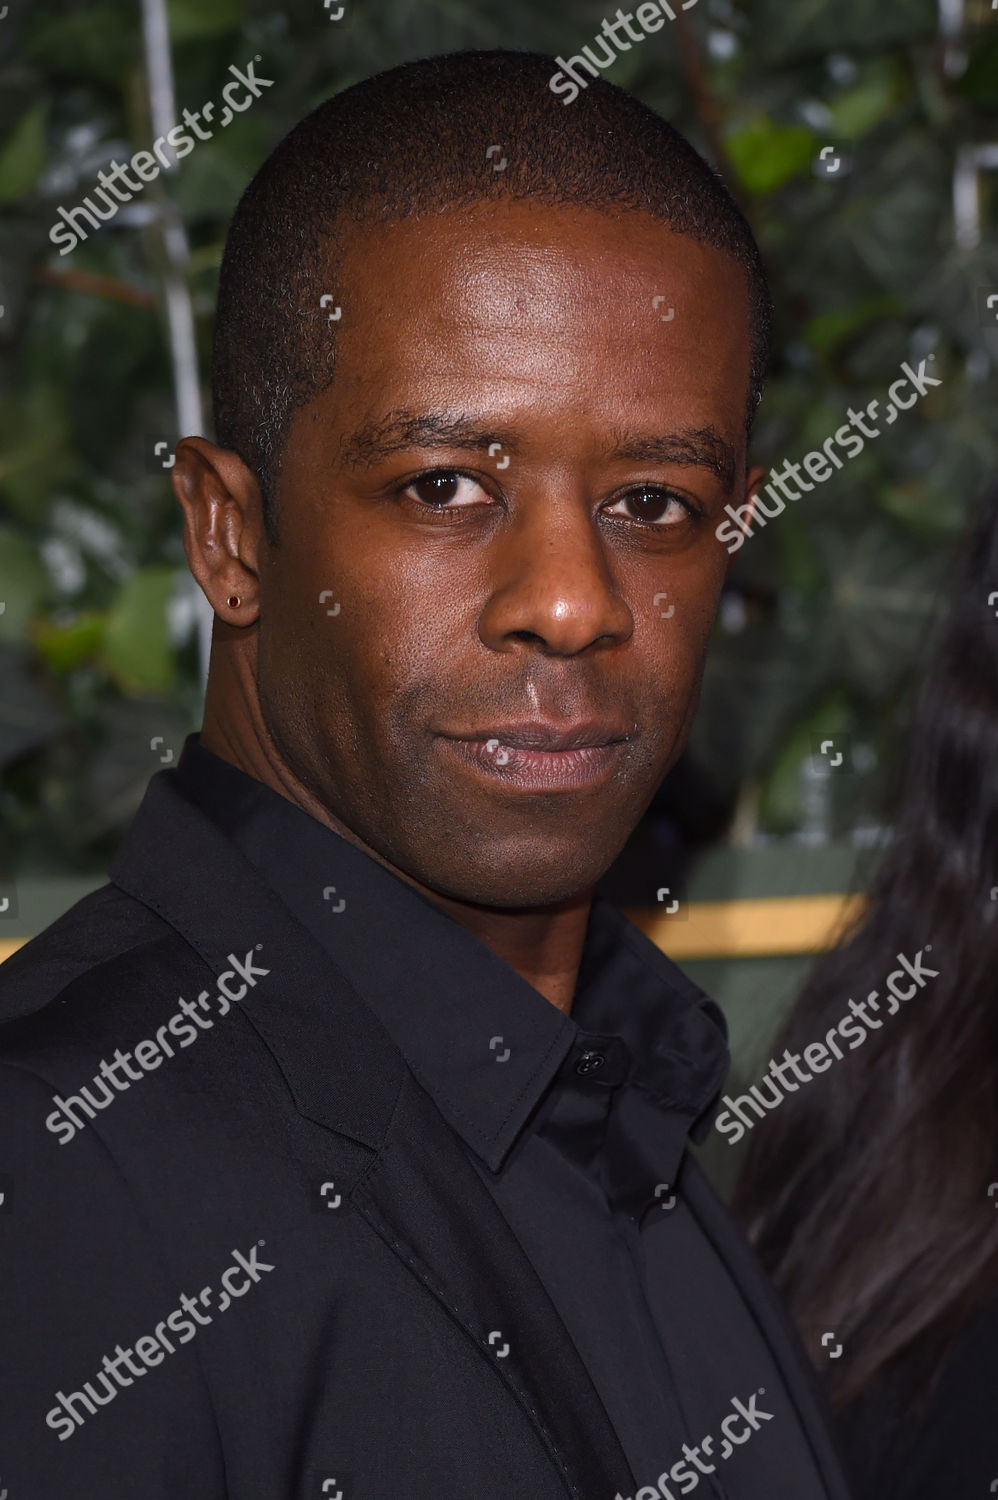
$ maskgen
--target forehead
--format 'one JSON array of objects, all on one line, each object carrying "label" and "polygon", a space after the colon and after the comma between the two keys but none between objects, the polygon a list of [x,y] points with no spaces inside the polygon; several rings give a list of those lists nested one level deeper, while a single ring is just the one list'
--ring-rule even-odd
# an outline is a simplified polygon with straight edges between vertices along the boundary
[{"label": "forehead", "polygon": [[748,298],[744,269],[731,257],[642,212],[552,205],[532,200],[506,200],[359,229],[346,240],[336,277],[335,301],[343,308],[336,332],[335,387],[339,400],[371,418],[395,405],[412,406],[414,390],[428,407],[468,409],[469,397],[514,416],[541,400],[579,415],[580,400],[589,416],[619,423],[623,410],[695,405],[706,421],[737,427],[743,425],[750,363]]}]

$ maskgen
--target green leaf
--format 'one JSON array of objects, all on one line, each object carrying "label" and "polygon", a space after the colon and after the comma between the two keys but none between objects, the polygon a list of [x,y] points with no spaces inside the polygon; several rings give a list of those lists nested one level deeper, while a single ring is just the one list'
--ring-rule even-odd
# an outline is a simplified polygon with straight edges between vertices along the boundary
[{"label": "green leaf", "polygon": [[243,8],[238,0],[213,0],[211,5],[204,5],[203,0],[169,0],[168,10],[171,37],[174,43],[215,35],[240,28],[244,18]]},{"label": "green leaf", "polygon": [[20,519],[33,522],[44,518],[52,490],[71,469],[62,394],[57,387],[38,381],[21,394],[7,393],[0,405],[0,490],[11,511]]},{"label": "green leaf", "polygon": [[896,107],[899,88],[898,69],[888,60],[871,65],[857,83],[828,101],[833,123],[830,133],[835,138],[851,141],[859,140],[889,116]]},{"label": "green leaf", "polygon": [[0,203],[9,204],[17,202],[30,192],[45,167],[45,124],[48,108],[48,100],[42,100],[23,115],[0,150]]},{"label": "green leaf", "polygon": [[756,116],[750,124],[737,128],[726,136],[726,145],[729,157],[743,186],[755,195],[774,191],[792,178],[808,171],[817,145],[816,138],[810,130],[800,125],[781,125],[765,116]]},{"label": "green leaf", "polygon": [[97,653],[104,635],[105,616],[100,612],[90,611],[80,615],[68,624],[58,624],[50,620],[39,620],[32,633],[32,642],[50,670],[59,675],[64,675],[72,671]]},{"label": "green leaf", "polygon": [[827,356],[871,323],[883,318],[898,316],[903,312],[904,305],[900,298],[889,294],[865,299],[848,307],[836,308],[819,314],[808,321],[804,329],[805,339],[816,352]]},{"label": "green leaf", "polygon": [[175,658],[169,642],[166,607],[176,585],[176,571],[173,567],[158,566],[141,569],[126,581],[108,615],[101,653],[104,664],[122,690],[128,693],[162,692],[172,685],[175,674]]},{"label": "green leaf", "polygon": [[56,17],[39,17],[24,44],[24,55],[35,64],[49,71],[49,85],[53,90],[56,77],[65,89],[68,80],[95,79],[120,88],[122,78],[132,60],[141,53],[141,21],[138,6],[119,3],[100,3],[96,0],[90,0],[75,13],[64,7]]}]

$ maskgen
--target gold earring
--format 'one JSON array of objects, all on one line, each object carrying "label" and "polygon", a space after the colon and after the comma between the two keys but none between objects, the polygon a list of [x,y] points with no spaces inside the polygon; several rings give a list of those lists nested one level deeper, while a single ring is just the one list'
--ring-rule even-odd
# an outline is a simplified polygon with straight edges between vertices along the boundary
[{"label": "gold earring", "polygon": [[240,607],[242,601],[240,596],[236,595],[231,595],[228,599],[228,604],[230,608],[236,609]]}]

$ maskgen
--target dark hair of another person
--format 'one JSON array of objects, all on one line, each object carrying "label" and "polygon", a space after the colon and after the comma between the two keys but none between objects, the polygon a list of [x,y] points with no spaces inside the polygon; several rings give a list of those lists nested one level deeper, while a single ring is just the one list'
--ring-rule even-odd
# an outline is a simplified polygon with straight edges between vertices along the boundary
[{"label": "dark hair of another person", "polygon": [[[848,1001],[877,989],[882,1025],[820,1077],[802,1085],[756,1126],[733,1203],[735,1212],[802,1330],[832,1330],[845,1353],[826,1373],[832,1407],[845,1409],[875,1382],[886,1381],[911,1411],[923,1410],[948,1349],[972,1314],[998,1291],[998,1210],[987,1188],[998,1179],[998,919],[998,785],[998,620],[987,598],[998,589],[998,486],[986,498],[965,555],[954,598],[930,657],[907,740],[894,837],[872,885],[867,908],[842,944],[819,960],[772,1055],[821,1038],[847,1011]],[[922,961],[939,972],[891,1016],[886,1012],[884,981],[901,953],[911,958],[929,947]]]},{"label": "dark hair of another person", "polygon": [[336,327],[319,298],[331,292],[335,304],[348,303],[349,289],[338,286],[338,266],[351,226],[372,226],[498,199],[534,198],[556,205],[581,205],[611,212],[643,209],[679,232],[722,250],[744,269],[751,322],[751,365],[745,429],[750,432],[768,360],[771,310],[765,275],[750,228],[717,174],[676,130],[636,98],[599,78],[568,106],[547,85],[558,64],[543,54],[498,50],[461,52],[407,63],[360,82],[322,103],[282,140],[247,187],[231,221],[220,276],[211,381],[217,441],[240,455],[261,480],[268,537],[279,539],[273,495],[290,416],[333,382]]}]

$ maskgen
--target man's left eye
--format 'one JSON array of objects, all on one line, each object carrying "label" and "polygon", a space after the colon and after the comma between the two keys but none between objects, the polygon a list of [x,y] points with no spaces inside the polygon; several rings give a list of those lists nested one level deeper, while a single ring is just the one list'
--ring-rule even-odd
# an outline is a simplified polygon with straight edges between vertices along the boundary
[{"label": "man's left eye", "polygon": [[[656,486],[642,486],[626,492],[606,514],[613,514],[617,507],[623,506],[631,508],[629,518],[667,526],[674,525],[690,518],[692,514],[692,507],[673,492]],[[615,512],[627,516],[627,510]]]}]

